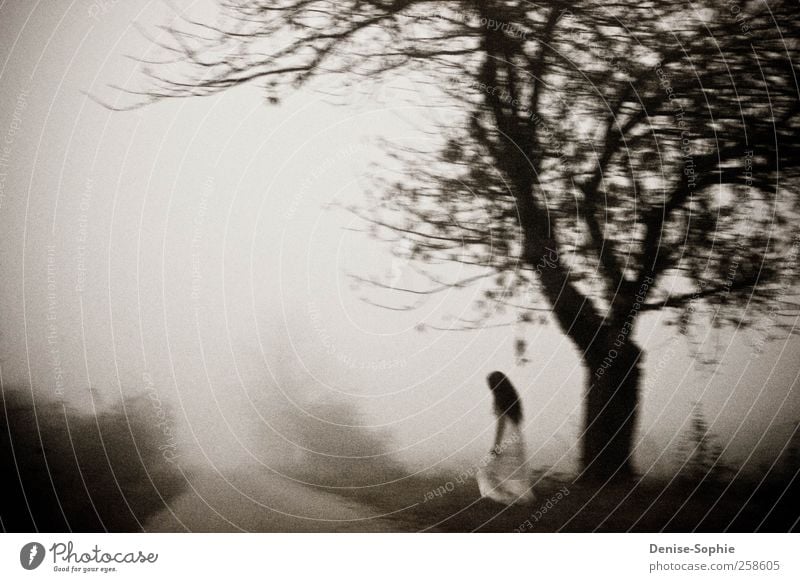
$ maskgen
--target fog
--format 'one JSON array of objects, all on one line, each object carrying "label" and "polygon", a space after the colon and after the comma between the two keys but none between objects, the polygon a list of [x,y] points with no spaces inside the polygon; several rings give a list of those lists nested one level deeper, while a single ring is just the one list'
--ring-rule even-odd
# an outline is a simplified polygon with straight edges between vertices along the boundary
[{"label": "fog", "polygon": [[[321,486],[320,496],[473,464],[491,444],[493,425],[485,376],[494,369],[504,370],[521,390],[532,466],[564,473],[577,467],[584,371],[570,342],[551,321],[470,331],[443,331],[460,316],[469,316],[481,285],[425,296],[415,309],[399,309],[417,300],[359,283],[359,278],[424,285],[415,268],[370,234],[369,225],[348,207],[371,205],[369,172],[390,164],[377,142],[424,144],[434,139],[426,125],[426,101],[401,90],[365,84],[344,90],[333,78],[304,89],[277,105],[268,105],[258,87],[244,87],[213,98],[161,102],[134,111],[112,112],[89,96],[120,106],[137,100],[113,87],[136,88],[142,84],[141,65],[125,55],[146,56],[150,45],[131,23],[150,29],[170,16],[161,2],[74,2],[70,4],[6,3],[0,9],[4,100],[0,102],[2,254],[0,356],[3,387],[31,387],[40,400],[62,402],[84,414],[112,408],[128,398],[147,398],[135,413],[152,425],[158,442],[169,445],[169,462],[180,469],[183,494],[174,502],[185,528],[256,528],[261,522],[246,509],[252,505],[317,519],[360,519],[369,513],[343,502],[338,507],[286,499],[285,487]],[[699,329],[691,337],[675,336],[664,314],[644,315],[636,339],[648,352],[636,461],[640,473],[672,470],[695,403],[699,402],[727,462],[756,469],[781,455],[800,417],[797,337],[762,341],[778,329]],[[176,527],[165,509],[150,517],[153,529]],[[517,363],[513,344],[519,336],[528,340],[527,363]],[[450,281],[465,273],[450,265],[440,272]],[[501,312],[493,323],[514,321]]]}]

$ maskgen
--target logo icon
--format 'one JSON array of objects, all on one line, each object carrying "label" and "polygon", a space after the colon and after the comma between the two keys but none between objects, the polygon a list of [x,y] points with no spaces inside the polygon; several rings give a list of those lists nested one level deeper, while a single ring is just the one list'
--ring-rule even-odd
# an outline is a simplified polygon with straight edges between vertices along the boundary
[{"label": "logo icon", "polygon": [[33,570],[40,566],[45,557],[45,549],[42,544],[35,542],[30,542],[23,546],[20,552],[20,562],[23,568],[27,570]]}]

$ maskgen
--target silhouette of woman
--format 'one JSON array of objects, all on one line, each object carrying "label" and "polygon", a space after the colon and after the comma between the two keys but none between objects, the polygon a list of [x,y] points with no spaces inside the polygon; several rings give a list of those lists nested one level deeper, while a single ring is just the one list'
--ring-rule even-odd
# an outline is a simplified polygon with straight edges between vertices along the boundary
[{"label": "silhouette of woman", "polygon": [[494,412],[497,418],[497,422],[494,445],[490,452],[488,462],[478,470],[477,479],[480,492],[482,496],[507,505],[530,503],[535,500],[527,462],[524,438],[520,426],[523,414],[519,396],[513,385],[504,373],[495,371],[488,376],[487,380],[494,399]]}]

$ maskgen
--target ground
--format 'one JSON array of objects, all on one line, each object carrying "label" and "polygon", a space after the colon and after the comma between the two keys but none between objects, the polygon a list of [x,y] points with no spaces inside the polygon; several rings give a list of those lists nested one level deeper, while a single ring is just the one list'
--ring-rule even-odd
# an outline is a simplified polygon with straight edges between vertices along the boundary
[{"label": "ground", "polygon": [[[681,479],[637,479],[609,484],[576,483],[564,477],[540,479],[536,489],[538,499],[528,507],[508,507],[480,498],[474,480],[455,486],[437,496],[425,494],[448,482],[432,479],[421,487],[396,485],[396,490],[383,499],[391,499],[394,508],[401,499],[413,500],[407,493],[414,489],[420,491],[416,505],[392,516],[401,531],[492,532],[784,532],[800,530],[800,481],[795,475],[770,475],[768,479],[743,477],[726,481],[710,480],[700,482]],[[370,501],[378,507],[389,508],[376,497]]]}]

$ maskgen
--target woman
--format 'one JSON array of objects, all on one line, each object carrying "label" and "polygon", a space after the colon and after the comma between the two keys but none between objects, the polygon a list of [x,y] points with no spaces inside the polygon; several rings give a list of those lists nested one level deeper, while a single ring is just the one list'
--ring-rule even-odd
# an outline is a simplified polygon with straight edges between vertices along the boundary
[{"label": "woman", "polygon": [[502,372],[494,371],[488,377],[488,384],[494,398],[494,412],[497,417],[497,424],[494,445],[484,466],[478,470],[477,479],[480,492],[482,496],[507,505],[532,503],[535,499],[528,467],[524,440],[520,425],[522,420],[522,409],[518,394],[509,379]]}]

